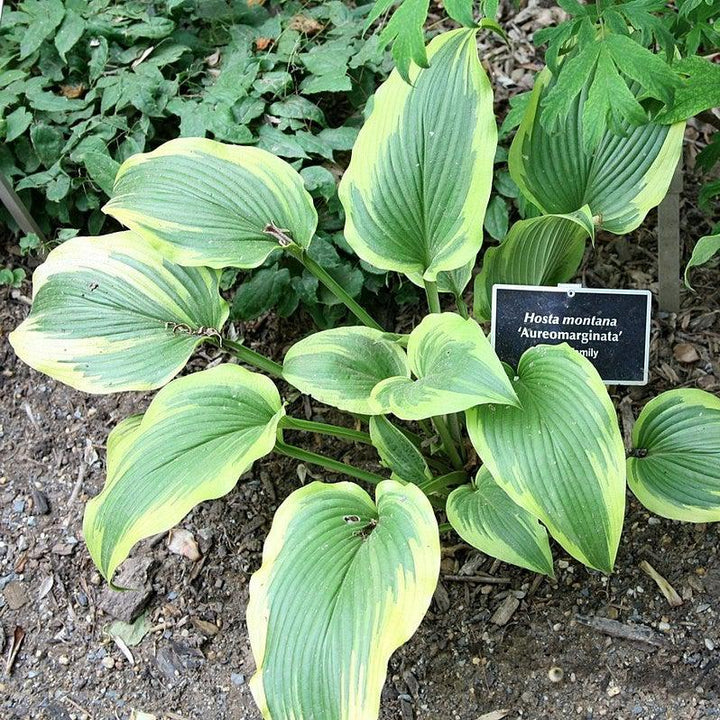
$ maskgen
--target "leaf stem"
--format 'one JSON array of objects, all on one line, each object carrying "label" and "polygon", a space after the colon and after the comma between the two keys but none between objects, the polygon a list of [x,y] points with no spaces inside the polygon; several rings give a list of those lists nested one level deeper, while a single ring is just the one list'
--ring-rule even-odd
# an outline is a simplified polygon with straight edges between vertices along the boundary
[{"label": "leaf stem", "polygon": [[366,444],[373,444],[369,434],[364,432],[340,426],[318,422],[305,420],[289,416],[285,416],[281,422],[281,426],[285,429],[312,432],[324,435],[327,435],[353,442],[358,442]]},{"label": "leaf stem", "polygon": [[265,230],[275,237],[283,236],[285,241],[279,240],[280,244],[290,255],[296,259],[348,308],[355,317],[366,326],[380,331],[384,329],[370,315],[365,309],[361,307],[329,273],[309,255],[305,249],[298,245],[290,238],[277,229]]},{"label": "leaf stem", "polygon": [[469,319],[469,312],[466,304],[461,294],[455,296],[456,306],[459,313],[463,319]]},{"label": "leaf stem", "polygon": [[347,475],[366,482],[375,485],[386,480],[387,478],[338,461],[320,454],[305,450],[296,446],[290,445],[278,440],[275,445],[275,449],[278,453],[295,459],[322,467],[329,470]]},{"label": "leaf stem", "polygon": [[447,424],[444,416],[434,416],[433,422],[439,434],[443,448],[455,470],[463,470],[463,462],[458,452]]},{"label": "leaf stem", "polygon": [[437,283],[433,281],[425,280],[424,285],[429,309],[431,313],[440,313],[441,309],[438,289],[437,288]]},{"label": "leaf stem", "polygon": [[211,342],[222,349],[228,350],[240,360],[261,370],[274,377],[281,378],[283,370],[282,365],[273,361],[237,342],[224,338],[220,341],[214,338],[210,338]]},{"label": "leaf stem", "polygon": [[441,476],[434,478],[420,485],[421,489],[427,494],[444,490],[450,485],[460,485],[467,482],[467,473],[463,470],[457,470]]}]

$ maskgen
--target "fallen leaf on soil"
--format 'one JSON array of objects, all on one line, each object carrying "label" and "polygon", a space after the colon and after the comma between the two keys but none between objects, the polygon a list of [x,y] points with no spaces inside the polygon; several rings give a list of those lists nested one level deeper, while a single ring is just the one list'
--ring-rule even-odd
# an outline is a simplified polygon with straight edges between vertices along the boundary
[{"label": "fallen leaf on soil", "polygon": [[192,618],[192,622],[195,627],[204,635],[209,637],[214,636],[219,632],[219,627],[215,624],[208,621],[197,618]]},{"label": "fallen leaf on soil", "polygon": [[316,33],[322,29],[322,25],[315,19],[299,14],[300,15],[294,15],[289,24],[290,29],[299,31],[300,32],[308,34]]},{"label": "fallen leaf on soil", "polygon": [[263,5],[265,1],[266,0],[247,0],[247,3],[248,7],[259,6]]},{"label": "fallen leaf on soil", "polygon": [[674,356],[677,361],[685,363],[692,363],[698,361],[700,358],[698,353],[694,345],[687,343],[683,343],[675,346],[673,353]]},{"label": "fallen leaf on soil", "polygon": [[22,627],[16,625],[8,650],[8,654],[5,667],[5,674],[8,675],[11,673],[14,663],[26,633]]},{"label": "fallen leaf on soil", "polygon": [[144,613],[132,623],[126,623],[122,621],[115,621],[108,626],[107,633],[117,642],[118,637],[125,645],[131,647],[136,647],[150,630],[150,624],[147,617],[147,613]]},{"label": "fallen leaf on soil", "polygon": [[219,63],[220,57],[220,50],[218,49],[213,53],[209,56],[205,58],[205,62],[207,63],[209,67],[215,67]]},{"label": "fallen leaf on soil", "polygon": [[256,49],[260,51],[264,51],[269,47],[272,42],[271,38],[260,37],[255,40]]},{"label": "fallen leaf on soil", "polygon": [[132,710],[129,720],[157,720],[157,716],[137,710]]},{"label": "fallen leaf on soil", "polygon": [[18,581],[13,581],[6,586],[3,594],[8,607],[12,610],[16,610],[22,607],[27,602],[28,598],[26,590],[22,583]]},{"label": "fallen leaf on soil", "polygon": [[87,439],[84,450],[84,461],[88,466],[92,466],[96,462],[99,460],[98,454],[95,449],[91,440]]},{"label": "fallen leaf on soil", "polygon": [[124,641],[118,636],[113,636],[113,640],[131,666],[134,666],[135,664],[134,656]]},{"label": "fallen leaf on soil", "polygon": [[169,531],[168,548],[172,553],[184,556],[194,562],[198,561],[201,557],[197,543],[192,533],[182,528],[177,528]]},{"label": "fallen leaf on soil", "polygon": [[85,90],[85,86],[82,84],[70,84],[66,85],[60,85],[61,94],[65,97],[69,99],[75,99],[79,97],[83,94]]},{"label": "fallen leaf on soil", "polygon": [[54,584],[54,576],[49,574],[42,582],[38,590],[37,597],[38,601],[44,599],[48,594],[52,588]]},{"label": "fallen leaf on soil", "polygon": [[510,710],[506,710],[504,709],[490,712],[482,715],[476,720],[501,720],[510,714]]},{"label": "fallen leaf on soil", "polygon": [[648,561],[642,561],[639,565],[640,569],[653,579],[667,600],[670,606],[674,607],[678,607],[682,605],[683,601],[669,582],[659,573],[655,569]]}]

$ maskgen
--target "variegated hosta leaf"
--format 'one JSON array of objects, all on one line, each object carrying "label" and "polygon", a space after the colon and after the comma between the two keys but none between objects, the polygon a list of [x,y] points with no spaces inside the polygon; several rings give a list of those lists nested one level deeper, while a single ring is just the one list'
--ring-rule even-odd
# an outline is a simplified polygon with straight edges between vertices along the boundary
[{"label": "variegated hosta leaf", "polygon": [[474,258],[464,266],[456,270],[438,273],[437,280],[437,288],[440,293],[451,293],[457,298],[461,298],[472,276],[472,272],[475,265],[475,260]]},{"label": "variegated hosta leaf", "polygon": [[55,248],[33,275],[33,305],[29,317],[8,337],[18,356],[29,365],[79,390],[95,393],[153,389],[165,384],[184,366],[196,346],[213,333],[217,336],[228,316],[228,306],[218,293],[219,272],[205,268],[186,268],[172,264],[148,242],[132,232],[122,232],[99,237],[75,237]]},{"label": "variegated hosta leaf", "polygon": [[389,656],[413,635],[429,606],[439,574],[440,554],[438,530],[430,503],[417,486],[388,480],[376,486],[376,505],[364,490],[351,483],[324,484],[316,482],[294,492],[278,509],[264,548],[262,567],[252,576],[247,614],[250,642],[258,669],[249,686],[265,720],[376,720]]},{"label": "variegated hosta leaf", "polygon": [[366,327],[342,327],[315,333],[292,346],[286,355],[283,366],[283,377],[296,388],[320,401],[346,411],[364,414],[380,414],[386,411],[371,396],[373,388],[384,378],[398,376],[409,377],[410,373],[405,352],[392,335]]},{"label": "variegated hosta leaf", "polygon": [[405,377],[392,377],[379,383],[371,395],[381,407],[405,420],[416,420],[465,410],[481,403],[516,404],[517,398],[506,373],[479,325],[473,319],[465,319],[454,313],[439,313],[426,316],[410,335],[408,343],[408,357],[415,380]]},{"label": "variegated hosta leaf", "polygon": [[427,481],[432,479],[432,475],[422,454],[412,441],[383,415],[370,417],[369,427],[372,443],[378,452],[383,463],[392,471],[393,475],[405,482],[412,482],[420,485]]},{"label": "variegated hosta leaf", "polygon": [[345,236],[360,258],[381,269],[403,272],[418,286],[425,280],[435,281],[439,272],[460,269],[474,258],[481,246],[483,219],[490,192],[497,135],[493,110],[492,89],[477,56],[476,30],[462,29],[441,34],[428,45],[429,69],[412,66],[408,85],[395,70],[375,95],[372,113],[363,127],[353,149],[352,159],[339,187],[339,194],[346,213]]},{"label": "variegated hosta leaf", "polygon": [[254,461],[273,450],[278,424],[284,412],[278,391],[268,378],[235,365],[221,365],[173,381],[158,393],[143,416],[135,416],[119,424],[108,439],[107,479],[102,492],[87,504],[83,528],[85,539],[93,560],[105,578],[110,580],[116,568],[137,541],[168,529],[177,523],[198,503],[225,495]]},{"label": "variegated hosta leaf", "polygon": [[484,255],[481,273],[476,276],[474,288],[474,315],[479,320],[489,320],[491,316],[492,288],[495,284],[552,285],[569,280],[576,272],[582,260],[587,237],[594,237],[594,228],[590,209],[586,206],[577,212],[565,215],[545,215],[516,222],[500,246],[489,248]]},{"label": "variegated hosta leaf", "polygon": [[473,444],[495,480],[515,502],[543,522],[553,536],[568,552],[586,565],[608,573],[612,570],[622,528],[625,502],[625,454],[614,408],[600,377],[590,362],[566,344],[555,346],[539,345],[526,351],[520,359],[514,386],[522,407],[482,405],[467,412],[467,428]]},{"label": "variegated hosta leaf", "polygon": [[691,258],[685,270],[685,283],[688,288],[691,288],[688,277],[689,272],[691,268],[705,264],[716,254],[720,251],[720,233],[713,235],[703,236],[697,242],[693,249]]},{"label": "variegated hosta leaf", "polygon": [[280,229],[301,247],[308,247],[316,228],[317,216],[310,195],[305,191],[302,178],[290,165],[268,152],[255,147],[226,145],[209,139],[181,138],[167,142],[152,152],[132,156],[121,165],[116,178],[112,197],[103,210],[138,233],[161,244],[164,253],[179,264],[195,266],[252,268],[261,265],[269,254],[280,247],[278,238],[268,231],[270,225]]},{"label": "variegated hosta leaf", "polygon": [[457,533],[467,542],[490,556],[528,569],[538,573],[554,576],[553,561],[546,530],[533,515],[516,504],[492,477],[484,465],[479,470],[472,485],[464,485],[454,490],[448,498],[446,509],[448,520]]},{"label": "variegated hosta leaf", "polygon": [[678,389],[663,393],[649,402],[641,412],[633,432],[634,451],[627,460],[628,480],[631,490],[645,507],[663,517],[691,522],[720,522],[720,399],[710,393],[696,389]]},{"label": "variegated hosta leaf", "polygon": [[560,132],[550,134],[546,132],[540,119],[542,101],[552,80],[550,71],[546,68],[536,78],[532,96],[524,117],[511,146],[509,164],[511,175],[525,196],[546,213],[570,213],[588,204],[593,216],[598,216],[601,229],[618,234],[630,232],[639,226],[650,209],[660,203],[667,191],[681,153],[685,122],[670,125],[649,124],[616,128],[614,133],[607,128],[593,151],[586,150],[583,140],[583,116],[588,96],[587,86],[578,94]]}]

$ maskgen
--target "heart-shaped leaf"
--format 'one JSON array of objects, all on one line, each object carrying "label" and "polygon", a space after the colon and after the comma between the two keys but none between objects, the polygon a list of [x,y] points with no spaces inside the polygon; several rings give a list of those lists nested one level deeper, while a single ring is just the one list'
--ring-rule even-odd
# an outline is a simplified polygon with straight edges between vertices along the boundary
[{"label": "heart-shaped leaf", "polygon": [[406,354],[393,335],[365,327],[342,327],[315,333],[292,346],[286,355],[283,366],[283,377],[296,388],[320,401],[349,412],[374,415],[386,412],[371,396],[373,388],[385,378],[397,376],[410,377]]},{"label": "heart-shaped leaf", "polygon": [[56,247],[33,275],[33,305],[29,317],[8,337],[18,356],[30,366],[82,391],[96,393],[154,389],[167,383],[185,364],[196,346],[213,334],[217,336],[228,316],[228,306],[218,293],[219,272],[205,268],[183,268],[170,262],[145,240],[130,231],[98,237],[75,237]]},{"label": "heart-shaped leaf", "polygon": [[536,78],[530,102],[510,149],[509,160],[510,173],[524,195],[546,214],[572,213],[587,204],[602,229],[619,235],[630,232],[639,226],[650,209],[658,205],[667,192],[681,153],[685,124],[681,122],[671,126],[649,123],[638,125],[622,125],[614,129],[604,128],[597,143],[591,151],[586,148],[583,137],[583,116],[589,93],[587,82],[573,102],[569,113],[563,114],[560,131],[550,134],[543,126],[541,104],[554,82],[549,70],[545,69]]},{"label": "heart-shaped leaf", "polygon": [[389,656],[415,632],[429,606],[439,575],[440,555],[438,529],[430,503],[417,486],[388,480],[377,485],[375,504],[363,489],[351,483],[313,483],[295,492],[280,506],[265,544],[262,567],[251,578],[247,622],[257,670],[249,686],[265,720],[327,719],[340,720],[376,720]]},{"label": "heart-shaped leaf", "polygon": [[278,391],[268,378],[235,365],[221,365],[173,381],[159,392],[142,417],[136,416],[119,424],[108,439],[107,479],[102,492],[87,504],[83,527],[84,536],[93,560],[108,581],[137,541],[171,528],[199,503],[226,494],[255,461],[273,450],[278,424],[284,412]]},{"label": "heart-shaped leaf", "polygon": [[473,319],[465,319],[453,313],[436,313],[425,317],[409,336],[408,357],[415,381],[408,377],[391,377],[378,384],[372,392],[373,399],[382,407],[405,420],[416,420],[461,411],[482,403],[517,404],[517,398],[506,373],[479,325]]},{"label": "heart-shaped leaf", "polygon": [[464,485],[454,490],[448,498],[446,509],[448,520],[457,533],[467,542],[490,556],[531,570],[538,573],[554,576],[552,557],[546,530],[534,516],[516,504],[493,478],[484,465],[479,470],[472,485]]},{"label": "heart-shaped leaf", "polygon": [[379,415],[370,418],[369,426],[372,443],[386,467],[392,471],[393,475],[405,482],[411,482],[420,485],[432,479],[432,475],[422,454],[413,442],[397,427],[390,422],[386,417]]},{"label": "heart-shaped leaf", "polygon": [[713,235],[703,236],[698,240],[693,249],[691,258],[685,270],[685,283],[688,288],[691,288],[689,281],[689,272],[691,268],[705,264],[716,254],[720,251],[720,233]]},{"label": "heart-shaped leaf", "polygon": [[639,416],[633,431],[633,451],[627,461],[628,479],[631,490],[648,509],[664,517],[690,522],[720,522],[720,399],[710,393],[696,389],[679,389],[662,393],[647,404]]},{"label": "heart-shaped leaf", "polygon": [[564,215],[545,215],[516,222],[503,242],[497,247],[488,248],[484,256],[481,273],[476,276],[474,287],[474,315],[479,320],[491,320],[492,289],[495,284],[552,285],[569,280],[576,272],[582,260],[587,237],[595,237],[590,209],[586,206],[575,213]]},{"label": "heart-shaped leaf", "polygon": [[460,269],[474,258],[481,246],[483,221],[491,186],[497,135],[491,87],[477,56],[476,30],[461,29],[441,34],[428,45],[429,69],[410,68],[410,85],[395,70],[375,95],[372,112],[358,136],[349,165],[338,190],[346,215],[345,236],[360,258],[379,268],[403,272],[415,283],[422,286],[423,280],[435,281],[439,272]]},{"label": "heart-shaped leaf", "polygon": [[514,387],[522,407],[483,405],[467,412],[467,428],[473,444],[495,480],[512,500],[543,522],[553,536],[568,552],[586,565],[607,572],[612,570],[622,528],[625,502],[625,454],[614,408],[600,377],[590,362],[566,344],[556,346],[540,345],[527,350],[519,361]]},{"label": "heart-shaped leaf", "polygon": [[287,163],[265,150],[248,146],[233,146],[203,138],[180,138],[167,142],[152,152],[132,156],[122,164],[116,177],[112,197],[102,210],[143,236],[161,244],[164,253],[175,262],[193,266],[254,268],[262,264],[272,252],[282,247],[275,230],[280,230],[302,248],[308,248],[317,225],[317,215],[310,195],[306,192],[301,176]]}]

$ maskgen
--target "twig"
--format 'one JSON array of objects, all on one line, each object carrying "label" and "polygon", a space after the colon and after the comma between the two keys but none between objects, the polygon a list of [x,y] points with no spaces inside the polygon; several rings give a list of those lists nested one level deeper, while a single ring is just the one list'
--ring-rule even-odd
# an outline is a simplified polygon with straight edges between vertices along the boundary
[{"label": "twig", "polygon": [[81,462],[78,472],[77,478],[71,494],[68,501],[68,505],[71,506],[76,501],[82,486],[86,470],[86,466],[85,462]]},{"label": "twig", "polygon": [[478,575],[467,576],[461,575],[444,575],[443,579],[456,582],[478,584],[509,584],[512,580],[509,578],[501,578],[489,575],[482,574]]},{"label": "twig", "polygon": [[64,696],[64,700],[66,701],[76,709],[88,716],[89,720],[93,720],[93,716],[92,713],[68,696]]},{"label": "twig", "polygon": [[576,615],[576,621],[582,624],[612,637],[628,640],[641,642],[658,647],[664,647],[666,643],[663,638],[656,633],[649,627],[641,625],[627,625],[617,621],[605,618]]}]

